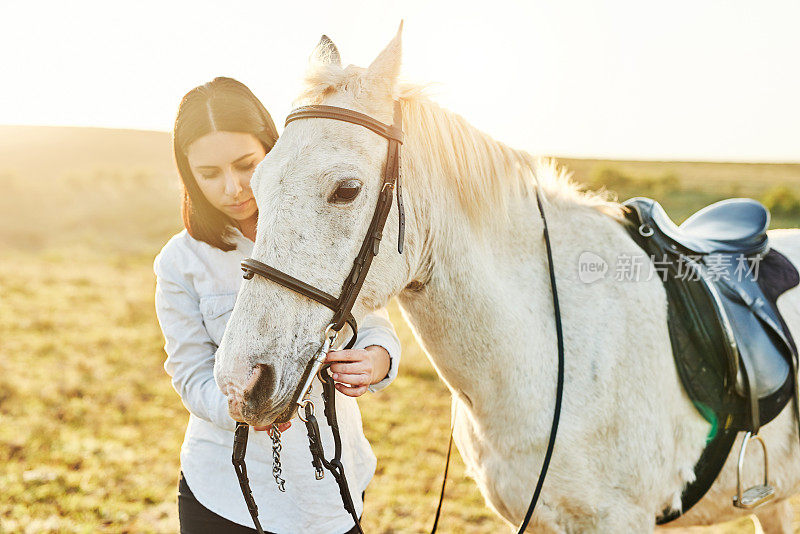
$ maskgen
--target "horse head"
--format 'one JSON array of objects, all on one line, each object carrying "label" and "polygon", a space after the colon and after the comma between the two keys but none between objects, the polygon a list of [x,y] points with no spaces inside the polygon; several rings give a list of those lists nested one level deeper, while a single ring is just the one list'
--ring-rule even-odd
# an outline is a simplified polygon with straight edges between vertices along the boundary
[{"label": "horse head", "polygon": [[[258,230],[251,258],[285,273],[337,298],[363,243],[381,192],[387,157],[387,139],[360,125],[324,118],[307,118],[291,122],[270,152],[255,170],[251,184],[259,209]],[[323,344],[322,334],[331,321],[333,311],[317,302],[259,275],[244,281],[215,359],[215,379],[228,400],[231,417],[257,426],[289,420],[295,414],[294,398],[308,364]],[[331,40],[324,36],[312,54],[304,90],[294,105],[328,105],[356,111],[392,125],[401,55],[401,27],[396,36],[367,68],[341,66],[339,52]],[[390,210],[383,235],[383,253],[376,256],[351,311],[357,323],[368,313],[381,307],[411,280],[414,234],[414,222],[409,221],[406,252],[398,255],[398,209]],[[338,343],[352,330],[345,325]]]}]

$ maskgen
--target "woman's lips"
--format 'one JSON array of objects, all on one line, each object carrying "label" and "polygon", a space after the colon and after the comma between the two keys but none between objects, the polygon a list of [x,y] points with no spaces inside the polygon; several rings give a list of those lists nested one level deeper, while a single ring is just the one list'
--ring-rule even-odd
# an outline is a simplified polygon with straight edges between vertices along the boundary
[{"label": "woman's lips", "polygon": [[251,198],[241,203],[237,204],[232,204],[228,205],[229,208],[235,211],[241,211],[249,207],[250,203],[254,200],[251,196]]}]

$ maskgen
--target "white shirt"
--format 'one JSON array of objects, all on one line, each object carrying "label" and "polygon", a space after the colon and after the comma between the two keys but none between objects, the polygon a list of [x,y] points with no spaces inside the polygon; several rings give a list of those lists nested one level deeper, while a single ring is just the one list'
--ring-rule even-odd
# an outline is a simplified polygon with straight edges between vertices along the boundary
[{"label": "white shirt", "polygon": [[[252,253],[253,243],[235,229],[233,241],[238,249],[226,252],[194,239],[184,230],[171,238],[154,260],[154,271],[157,277],[155,302],[158,319],[165,337],[167,358],[164,366],[190,415],[181,453],[181,467],[188,485],[199,502],[213,512],[236,523],[253,528],[253,524],[242,495],[231,460],[235,422],[228,414],[226,399],[213,378],[214,357],[236,299],[242,279],[240,261]],[[250,430],[246,459],[249,479],[263,528],[274,533],[344,533],[354,526],[351,517],[343,508],[337,484],[330,472],[320,481],[315,480],[304,423],[296,419],[282,437],[281,463],[286,492],[279,492],[272,473],[272,444],[267,432]],[[342,461],[357,513],[361,516],[363,505],[361,494],[373,476],[377,461],[363,433],[360,413],[356,399],[336,392],[336,406],[343,446]],[[361,324],[355,349],[380,344],[390,355],[390,371],[385,379],[369,387],[370,391],[382,389],[396,377],[400,356],[400,344],[384,309],[367,316]],[[310,396],[316,406],[326,459],[333,456],[333,438],[322,411],[321,383],[316,379]]]}]

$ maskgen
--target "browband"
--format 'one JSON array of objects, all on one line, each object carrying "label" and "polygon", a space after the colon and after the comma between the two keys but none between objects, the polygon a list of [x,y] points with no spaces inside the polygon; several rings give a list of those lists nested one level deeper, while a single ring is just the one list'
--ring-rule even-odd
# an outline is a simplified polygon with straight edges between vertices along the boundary
[{"label": "browband", "polygon": [[[356,111],[333,106],[321,105],[310,105],[297,108],[288,115],[285,122],[286,125],[295,120],[306,118],[326,118],[356,124],[367,128],[387,139],[394,140],[401,144],[403,143],[403,135],[401,126],[387,125],[369,116]],[[395,118],[395,124],[399,124],[396,116]]]}]

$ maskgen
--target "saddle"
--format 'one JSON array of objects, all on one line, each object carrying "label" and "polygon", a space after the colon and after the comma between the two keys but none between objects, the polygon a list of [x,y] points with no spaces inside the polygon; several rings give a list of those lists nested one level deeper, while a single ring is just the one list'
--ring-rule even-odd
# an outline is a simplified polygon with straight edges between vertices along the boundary
[{"label": "saddle", "polygon": [[[675,519],[694,505],[712,485],[728,456],[739,431],[746,432],[740,453],[739,486],[733,505],[744,508],[754,508],[774,497],[774,490],[768,483],[766,443],[757,435],[760,427],[775,418],[797,391],[797,347],[775,303],[779,295],[800,283],[797,269],[779,252],[770,248],[766,232],[770,218],[768,209],[752,199],[729,199],[705,207],[678,226],[668,216],[660,204],[652,199],[637,197],[623,203],[630,224],[628,231],[636,243],[649,255],[654,269],[663,281],[668,298],[668,325],[676,367],[684,388],[697,409],[713,425],[707,445],[695,469],[696,481],[685,488],[682,498],[682,511],[666,511],[657,521],[662,524]],[[740,483],[745,449],[752,438],[759,441],[764,453],[764,483],[743,491]]]}]

